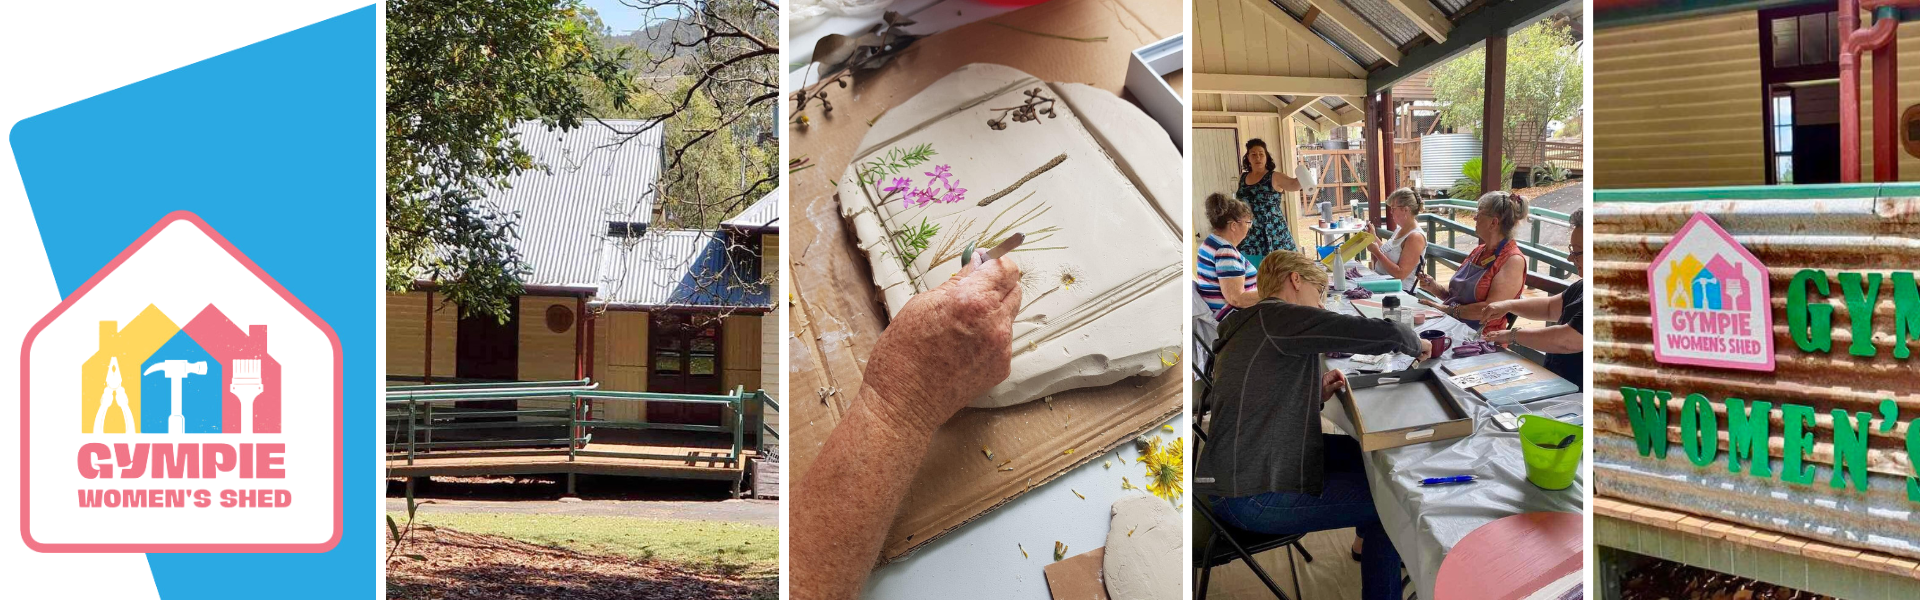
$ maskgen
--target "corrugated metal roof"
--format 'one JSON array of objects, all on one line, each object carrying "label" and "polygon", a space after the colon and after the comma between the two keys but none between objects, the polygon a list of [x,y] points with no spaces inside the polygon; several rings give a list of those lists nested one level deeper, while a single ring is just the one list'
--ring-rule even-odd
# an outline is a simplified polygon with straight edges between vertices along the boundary
[{"label": "corrugated metal roof", "polygon": [[[1350,33],[1329,19],[1316,19],[1310,29],[1327,39],[1334,45],[1351,56],[1364,68],[1383,58],[1368,48]],[[1310,6],[1307,0],[1270,0],[1298,21],[1306,12]]]},{"label": "corrugated metal roof", "polygon": [[723,227],[748,229],[778,231],[785,219],[784,192],[783,187],[768,193],[738,215],[722,222]]},{"label": "corrugated metal roof", "polygon": [[631,238],[605,237],[598,255],[603,258],[597,300],[624,307],[771,307],[770,285],[761,281],[757,240],[723,230],[666,230],[662,229]]},{"label": "corrugated metal roof", "polygon": [[1418,26],[1409,18],[1383,0],[1341,0],[1349,8],[1396,45],[1403,45],[1422,33]]},{"label": "corrugated metal roof", "polygon": [[1468,5],[1473,3],[1475,0],[1434,0],[1435,4],[1441,8],[1446,15],[1450,18],[1459,17],[1462,9]]},{"label": "corrugated metal roof", "polygon": [[517,213],[515,246],[531,271],[523,280],[530,285],[594,286],[599,280],[599,251],[610,221],[646,223],[652,210],[655,185],[660,176],[663,127],[653,127],[621,143],[623,131],[640,131],[646,122],[608,120],[606,126],[592,121],[566,133],[538,122],[524,122],[512,128],[519,142],[539,166],[509,178],[508,185],[490,192],[485,200],[504,212]]}]

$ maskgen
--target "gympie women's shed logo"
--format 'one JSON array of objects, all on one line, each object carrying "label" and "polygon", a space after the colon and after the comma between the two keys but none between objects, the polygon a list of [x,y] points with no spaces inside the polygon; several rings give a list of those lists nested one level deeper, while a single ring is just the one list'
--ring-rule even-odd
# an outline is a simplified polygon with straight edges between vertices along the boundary
[{"label": "gympie women's shed logo", "polygon": [[22,346],[21,534],[27,545],[40,552],[326,552],[340,540],[342,512],[342,359],[340,342],[329,326],[197,216],[178,211],[162,219],[34,326]]},{"label": "gympie women's shed logo", "polygon": [[1769,282],[1767,268],[1708,216],[1699,212],[1686,222],[1654,260],[1648,275],[1655,355],[1657,362],[1772,372],[1775,368]]}]

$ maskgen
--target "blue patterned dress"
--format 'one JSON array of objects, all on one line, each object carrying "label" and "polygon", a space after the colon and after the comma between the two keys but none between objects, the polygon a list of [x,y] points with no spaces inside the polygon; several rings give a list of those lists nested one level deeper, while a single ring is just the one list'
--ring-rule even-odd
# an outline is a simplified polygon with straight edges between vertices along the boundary
[{"label": "blue patterned dress", "polygon": [[1298,251],[1283,209],[1284,196],[1272,186],[1273,171],[1269,172],[1255,184],[1244,184],[1244,173],[1240,178],[1241,185],[1235,194],[1236,198],[1246,203],[1251,209],[1254,221],[1247,236],[1239,245],[1242,254],[1256,264],[1269,253],[1277,250]]}]

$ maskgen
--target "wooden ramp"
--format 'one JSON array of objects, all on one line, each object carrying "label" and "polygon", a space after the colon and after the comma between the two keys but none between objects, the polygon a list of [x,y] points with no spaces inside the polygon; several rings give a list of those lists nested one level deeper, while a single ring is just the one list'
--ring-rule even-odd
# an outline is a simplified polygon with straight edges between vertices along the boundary
[{"label": "wooden ramp", "polygon": [[[630,443],[589,443],[570,455],[565,448],[536,450],[445,450],[416,454],[412,462],[403,454],[387,456],[386,467],[391,477],[470,476],[554,474],[586,474],[731,481],[740,482],[744,475],[745,460],[732,466],[726,458],[730,448],[716,448],[705,445],[661,445]],[[686,457],[677,461],[658,458],[663,455]],[[746,450],[742,459],[751,459],[757,453]]]}]

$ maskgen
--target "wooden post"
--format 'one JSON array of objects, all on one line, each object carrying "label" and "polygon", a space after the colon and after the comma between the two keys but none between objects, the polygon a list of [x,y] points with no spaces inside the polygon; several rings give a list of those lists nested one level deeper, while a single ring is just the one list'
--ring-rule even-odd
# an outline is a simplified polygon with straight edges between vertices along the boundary
[{"label": "wooden post", "polygon": [[424,347],[423,383],[429,385],[433,383],[432,354],[434,337],[433,333],[434,315],[433,289],[428,289],[426,299],[425,325],[426,337]]},{"label": "wooden post", "polygon": [[576,299],[575,317],[572,321],[576,331],[575,342],[575,349],[576,371],[574,379],[579,380],[585,378],[587,371],[584,351],[585,329],[585,294],[580,294]]},{"label": "wooden post", "polygon": [[1365,97],[1365,118],[1363,118],[1363,144],[1365,148],[1365,172],[1367,178],[1365,200],[1369,203],[1368,216],[1369,222],[1374,222],[1378,216],[1375,209],[1382,194],[1382,179],[1380,173],[1382,150],[1379,140],[1379,103],[1372,93]]},{"label": "wooden post", "polygon": [[1505,88],[1507,69],[1507,33],[1505,29],[1499,29],[1485,40],[1486,53],[1484,79],[1482,172],[1480,186],[1483,194],[1493,191],[1506,189],[1508,182],[1501,181],[1502,153],[1502,143],[1504,135],[1504,120]]},{"label": "wooden post", "polygon": [[1381,107],[1382,170],[1383,182],[1383,195],[1377,198],[1370,213],[1370,222],[1377,226],[1384,226],[1385,196],[1400,187],[1398,174],[1395,113],[1391,87],[1378,93],[1379,98],[1377,102]]}]

